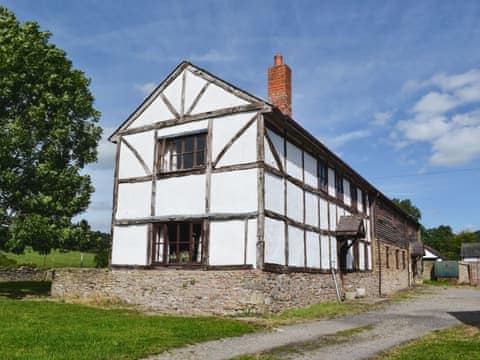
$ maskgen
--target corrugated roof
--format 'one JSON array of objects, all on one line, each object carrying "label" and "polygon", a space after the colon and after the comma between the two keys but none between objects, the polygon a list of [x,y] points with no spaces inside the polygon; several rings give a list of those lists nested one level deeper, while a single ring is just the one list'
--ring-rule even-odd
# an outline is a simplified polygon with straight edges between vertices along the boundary
[{"label": "corrugated roof", "polygon": [[461,248],[461,256],[462,258],[473,257],[480,257],[480,243],[462,243]]}]

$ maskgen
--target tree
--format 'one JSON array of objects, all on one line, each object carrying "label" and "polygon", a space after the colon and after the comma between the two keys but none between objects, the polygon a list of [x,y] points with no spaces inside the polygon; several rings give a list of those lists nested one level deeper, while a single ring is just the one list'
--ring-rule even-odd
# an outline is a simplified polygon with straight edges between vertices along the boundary
[{"label": "tree", "polygon": [[401,200],[396,198],[392,198],[392,202],[393,202],[400,208],[408,214],[412,216],[417,222],[420,221],[421,217],[421,212],[418,207],[417,207],[412,203],[410,199],[405,199]]},{"label": "tree", "polygon": [[97,155],[96,148],[101,135],[101,128],[97,125],[100,115],[93,105],[94,99],[89,89],[90,80],[80,71],[73,68],[65,53],[49,42],[50,33],[39,29],[39,25],[34,22],[19,23],[12,12],[0,6],[0,197],[0,228],[9,230],[0,241],[7,249],[21,253],[28,244],[38,251],[48,253],[52,247],[57,246],[63,230],[70,226],[72,217],[86,210],[93,188],[90,177],[80,172],[86,164],[96,161]]},{"label": "tree", "polygon": [[458,257],[458,253],[455,248],[456,248],[454,241],[455,235],[451,227],[445,225],[441,225],[435,228],[426,229],[423,235],[423,240],[424,244],[429,246],[437,250],[444,256],[448,259],[455,259]]}]

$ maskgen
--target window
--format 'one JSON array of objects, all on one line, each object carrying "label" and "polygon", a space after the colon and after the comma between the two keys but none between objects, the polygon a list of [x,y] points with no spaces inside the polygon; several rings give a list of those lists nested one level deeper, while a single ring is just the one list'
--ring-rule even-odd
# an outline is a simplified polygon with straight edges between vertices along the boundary
[{"label": "window", "polygon": [[351,202],[351,206],[355,209],[357,208],[357,189],[352,183],[350,187]]},{"label": "window", "polygon": [[402,267],[404,271],[406,268],[406,260],[405,251],[402,251]]},{"label": "window", "polygon": [[191,169],[205,166],[206,156],[206,133],[164,139],[160,147],[161,148],[160,167],[161,171],[166,172],[171,171]]},{"label": "window", "polygon": [[319,175],[318,173],[320,189],[321,188],[326,189],[328,184],[328,173],[327,166],[322,160],[318,160],[318,169]]},{"label": "window", "polygon": [[343,187],[343,180],[341,176],[336,173],[335,174],[335,185],[337,197],[343,199],[344,190]]},{"label": "window", "polygon": [[152,260],[153,264],[174,265],[184,265],[201,264],[202,246],[202,222],[171,222],[163,224],[154,224]]},{"label": "window", "polygon": [[389,247],[387,246],[385,247],[386,253],[386,268],[390,268],[390,258]]},{"label": "window", "polygon": [[400,269],[400,261],[399,254],[400,256],[400,251],[397,249],[395,252],[395,253],[396,269]]}]

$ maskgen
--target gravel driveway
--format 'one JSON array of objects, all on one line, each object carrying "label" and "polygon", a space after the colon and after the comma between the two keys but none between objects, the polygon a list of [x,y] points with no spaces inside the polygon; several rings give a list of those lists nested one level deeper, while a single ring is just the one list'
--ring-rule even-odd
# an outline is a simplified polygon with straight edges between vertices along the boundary
[{"label": "gravel driveway", "polygon": [[[235,356],[270,351],[283,346],[295,346],[296,352],[278,353],[281,358],[292,359],[365,359],[399,344],[421,336],[431,331],[456,325],[462,322],[480,325],[480,291],[467,288],[439,288],[430,293],[415,299],[394,303],[382,309],[343,318],[292,325],[281,327],[274,332],[249,334],[239,337],[207,342],[176,349],[148,358],[148,360],[173,359],[205,359],[213,360],[228,359]],[[370,325],[369,329],[353,336],[345,342],[334,344],[325,340],[325,336],[330,336],[340,331],[361,327]]]}]

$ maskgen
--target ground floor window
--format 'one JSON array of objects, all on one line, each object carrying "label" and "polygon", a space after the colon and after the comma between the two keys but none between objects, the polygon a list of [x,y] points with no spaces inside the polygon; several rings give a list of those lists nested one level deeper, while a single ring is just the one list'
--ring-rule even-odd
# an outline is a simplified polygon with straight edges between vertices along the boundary
[{"label": "ground floor window", "polygon": [[152,263],[156,264],[171,265],[188,265],[201,264],[202,260],[203,232],[202,222],[167,222],[169,223],[153,224],[153,253]]}]

